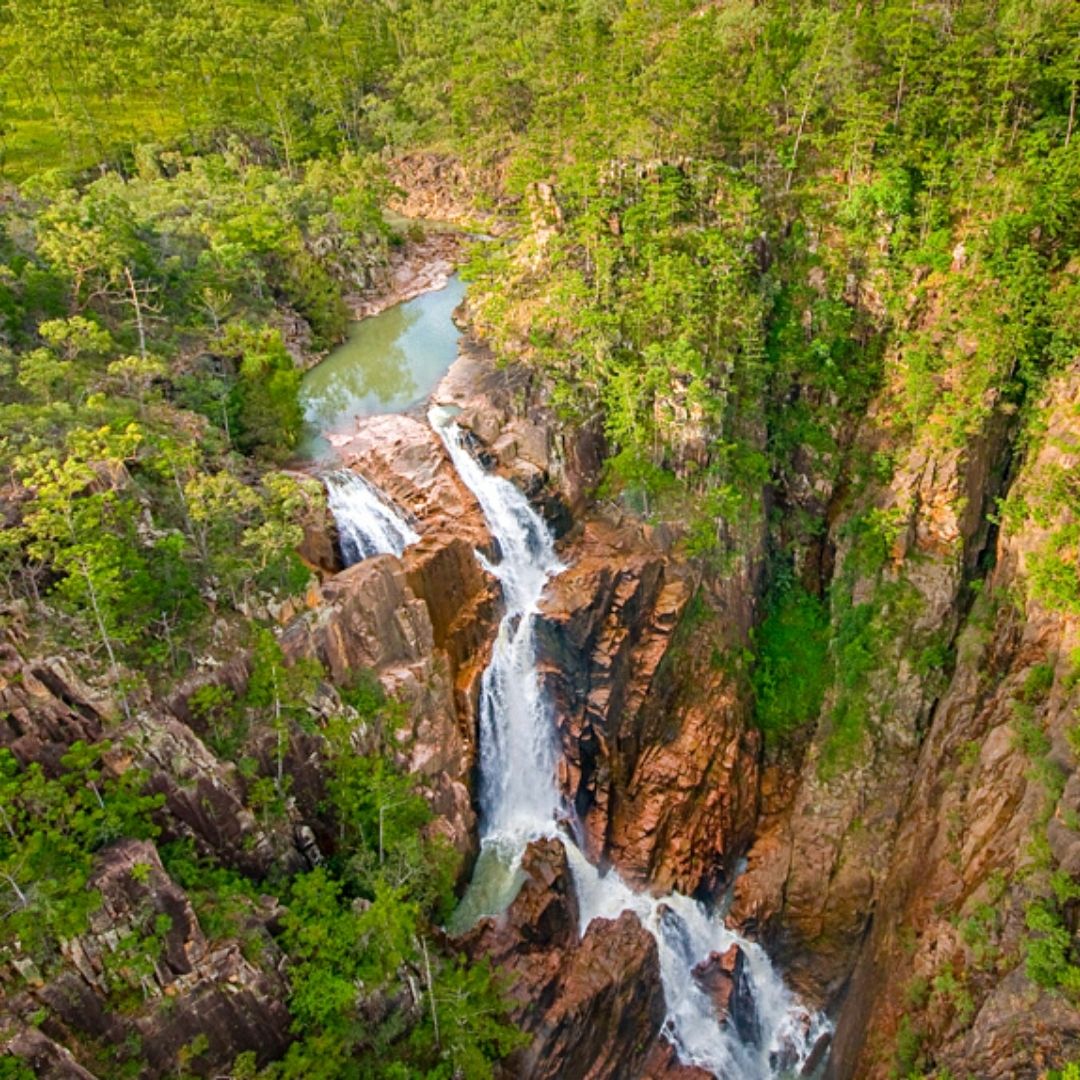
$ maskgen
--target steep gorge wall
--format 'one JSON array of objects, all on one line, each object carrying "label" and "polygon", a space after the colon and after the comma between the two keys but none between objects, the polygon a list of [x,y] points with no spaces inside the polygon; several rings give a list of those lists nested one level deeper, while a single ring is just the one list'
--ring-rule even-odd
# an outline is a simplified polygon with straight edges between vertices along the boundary
[{"label": "steep gorge wall", "polygon": [[[879,1077],[948,1068],[955,1075],[1035,1077],[1077,1055],[1078,1024],[1067,994],[1030,977],[1024,957],[1055,933],[1030,922],[1031,905],[1047,904],[1054,868],[1061,868],[1059,964],[1068,966],[1075,944],[1075,902],[1067,882],[1077,871],[1076,757],[1067,737],[1076,720],[1075,615],[1046,608],[1031,592],[1031,566],[1074,513],[1065,498],[1025,515],[1025,500],[1076,470],[1076,366],[1048,383],[1019,468],[1013,462],[1019,429],[1014,406],[1000,396],[989,399],[981,421],[958,445],[931,431],[900,450],[890,481],[852,496],[833,514],[826,542],[836,554],[831,593],[836,676],[811,739],[797,765],[770,769],[757,836],[738,884],[731,918],[762,935],[799,990],[839,1013],[830,1077]],[[1012,468],[1011,500],[1020,506],[998,537],[992,522]],[[871,412],[860,436],[878,450],[890,422]]]},{"label": "steep gorge wall", "polygon": [[851,634],[862,633],[857,652],[836,656],[837,677],[823,704],[821,720],[801,763],[788,804],[766,819],[738,886],[733,918],[762,927],[799,985],[825,1004],[835,1004],[850,971],[890,858],[897,822],[905,805],[919,749],[942,687],[943,667],[968,601],[967,589],[987,539],[985,513],[993,504],[1008,443],[1002,418],[992,413],[985,427],[963,447],[942,447],[927,440],[910,448],[887,487],[871,491],[839,517],[831,530],[836,566],[831,588],[834,620],[859,617]]},{"label": "steep gorge wall", "polygon": [[[1049,936],[1047,925],[1029,923],[1032,905],[1043,905],[1056,871],[1074,880],[1080,871],[1080,775],[1077,771],[1077,653],[1080,619],[1050,605],[1030,588],[1032,563],[1055,528],[1069,520],[1068,506],[1060,502],[1046,519],[1007,516],[997,546],[995,566],[958,639],[956,668],[936,709],[899,816],[893,854],[879,890],[874,917],[839,1018],[833,1076],[886,1077],[897,1064],[897,1038],[905,1063],[990,1078],[1035,1076],[1080,1052],[1080,1015],[1067,998],[1026,961],[1031,949]],[[1074,473],[1080,463],[1075,420],[1080,371],[1075,367],[1050,381],[1041,409],[1045,425],[1018,471],[1013,494],[1023,497],[1046,487],[1050,472]],[[1063,976],[1076,932],[1076,901],[1065,896],[1059,904],[1062,945],[1058,974]]]}]

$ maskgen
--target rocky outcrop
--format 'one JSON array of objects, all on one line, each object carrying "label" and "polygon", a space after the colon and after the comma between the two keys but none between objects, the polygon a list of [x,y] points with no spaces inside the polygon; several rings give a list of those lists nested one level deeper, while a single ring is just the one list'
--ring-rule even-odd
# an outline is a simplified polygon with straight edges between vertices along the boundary
[{"label": "rocky outcrop", "polygon": [[252,911],[250,931],[263,954],[260,964],[252,963],[238,941],[209,942],[187,897],[164,870],[153,843],[126,839],[99,854],[88,887],[100,894],[100,904],[90,917],[90,931],[63,944],[67,965],[47,983],[29,973],[28,986],[7,1003],[9,1016],[27,1018],[40,1009],[45,1013],[38,1032],[22,1031],[9,1046],[10,1050],[44,1070],[40,1075],[75,1076],[91,1075],[70,1062],[58,1044],[77,1047],[116,1046],[119,1058],[132,1057],[142,1063],[140,1075],[155,1077],[173,1074],[185,1048],[197,1043],[202,1049],[194,1068],[203,1076],[230,1065],[237,1055],[250,1050],[261,1063],[281,1055],[289,1042],[289,1015],[285,1004],[286,986],[275,970],[276,951],[261,926],[276,914],[276,907]]},{"label": "rocky outcrop", "polygon": [[660,1040],[654,1043],[648,1057],[640,1069],[639,1080],[714,1080],[713,1074],[707,1070],[698,1066],[686,1065],[679,1061],[676,1048],[665,1040]]},{"label": "rocky outcrop", "polygon": [[347,296],[347,302],[353,318],[359,320],[379,314],[398,304],[406,302],[428,292],[445,288],[462,257],[466,237],[461,232],[431,230],[419,222],[414,224],[406,222],[406,238],[399,247],[391,249],[385,266],[376,275],[372,287],[363,293]]},{"label": "rocky outcrop", "polygon": [[[321,608],[288,626],[280,639],[288,657],[295,659],[306,656],[318,659],[333,680],[347,683],[353,671],[367,669],[376,675],[386,691],[405,704],[410,719],[401,737],[402,763],[425,778],[440,826],[460,852],[472,851],[475,824],[468,784],[475,752],[475,679],[484,657],[445,652],[447,645],[470,639],[483,649],[487,638],[473,622],[494,619],[494,604],[490,587],[478,570],[472,580],[482,596],[472,598],[470,623],[438,623],[444,646],[437,646],[435,627],[427,603],[411,589],[406,566],[392,556],[381,556],[353,565],[324,587]],[[452,587],[463,590],[460,579]]]},{"label": "rocky outcrop", "polygon": [[455,536],[478,548],[490,551],[492,542],[479,506],[472,494],[459,479],[437,435],[425,421],[408,415],[386,415],[364,418],[353,433],[334,438],[342,461],[356,469],[399,506],[409,513],[422,537],[432,535],[438,540],[441,532],[443,543]]},{"label": "rocky outcrop", "polygon": [[569,550],[571,567],[552,582],[543,603],[537,639],[542,678],[553,707],[562,745],[561,784],[578,817],[587,853],[592,860],[613,862],[627,879],[661,892],[715,890],[749,840],[756,810],[757,742],[746,730],[745,709],[729,672],[714,666],[712,654],[720,621],[699,598],[688,612],[695,585],[692,573],[657,544],[657,537],[592,521]]},{"label": "rocky outcrop", "polygon": [[467,336],[459,345],[459,356],[433,394],[434,403],[458,408],[457,423],[474,437],[477,449],[485,463],[515,482],[535,503],[559,537],[567,533],[572,522],[592,510],[589,499],[600,476],[604,444],[599,432],[587,426],[568,427],[560,423],[550,407],[547,389],[539,376],[524,364],[497,366],[490,351]]},{"label": "rocky outcrop", "polygon": [[25,1027],[10,1037],[4,1045],[5,1053],[24,1062],[40,1080],[95,1080],[94,1076],[80,1065],[68,1050],[51,1039],[36,1027]]},{"label": "rocky outcrop", "polygon": [[[523,885],[504,916],[484,919],[462,941],[472,957],[486,956],[512,980],[510,998],[516,1003],[512,1018],[534,1039],[507,1064],[508,1074],[526,1080],[603,1080],[643,1075],[645,1064],[661,1047],[660,1030],[665,1013],[655,941],[630,911],[615,920],[595,919],[582,938],[578,938],[578,907],[565,851],[557,839],[531,843],[522,859]],[[674,1076],[678,1073],[655,1072],[654,1076]]]},{"label": "rocky outcrop", "polygon": [[710,997],[718,1019],[731,1025],[745,1044],[760,1044],[761,1033],[758,1025],[752,987],[748,976],[746,955],[738,944],[733,944],[723,953],[713,953],[705,960],[695,966],[691,973],[693,978]]},{"label": "rocky outcrop", "polygon": [[13,643],[0,643],[0,745],[8,748],[21,763],[37,762],[49,770],[59,769],[60,759],[75,740],[93,742],[100,738],[106,724],[118,718],[119,707],[111,697],[90,687],[77,676],[67,661],[56,657],[25,661]]},{"label": "rocky outcrop", "polygon": [[291,870],[305,866],[286,831],[263,829],[245,803],[246,789],[234,763],[217,758],[191,729],[168,714],[141,719],[127,730],[122,746],[111,755],[112,768],[121,770],[134,763],[148,772],[148,792],[164,796],[164,808],[159,816],[166,838],[193,840],[198,851],[261,879],[274,867]]},{"label": "rocky outcrop", "polygon": [[435,222],[452,223],[493,233],[502,232],[505,227],[497,215],[477,211],[477,196],[482,193],[502,199],[502,186],[498,175],[479,175],[470,171],[453,157],[432,152],[418,152],[392,157],[387,162],[388,177],[397,190],[389,199],[390,210],[406,218],[429,223]]},{"label": "rocky outcrop", "polygon": [[336,680],[359,667],[373,669],[388,692],[407,703],[412,723],[407,735],[406,764],[429,779],[433,790],[433,807],[460,851],[472,850],[474,818],[467,786],[475,755],[479,686],[498,620],[496,584],[477,562],[476,550],[493,553],[493,543],[474,495],[461,483],[438,437],[428,425],[412,417],[396,415],[367,418],[341,449],[341,455],[411,515],[421,538],[398,560],[389,556],[367,560],[340,574],[322,590],[323,608],[290,627],[282,637],[292,655],[316,655]]}]

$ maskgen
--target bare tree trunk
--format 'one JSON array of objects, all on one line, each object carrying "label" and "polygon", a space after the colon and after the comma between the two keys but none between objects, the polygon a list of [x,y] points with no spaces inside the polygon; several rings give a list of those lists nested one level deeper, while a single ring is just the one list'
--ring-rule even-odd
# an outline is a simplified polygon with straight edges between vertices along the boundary
[{"label": "bare tree trunk", "polygon": [[131,718],[130,709],[126,694],[122,688],[120,672],[109,634],[105,625],[98,598],[97,591],[87,567],[80,561],[80,569],[87,587],[95,620],[110,663],[110,667],[125,716],[130,722]]},{"label": "bare tree trunk", "polygon": [[19,902],[19,907],[24,908],[28,906],[28,899],[14,878],[8,873],[4,871],[3,876],[7,881],[16,894]]},{"label": "bare tree trunk", "polygon": [[1074,128],[1076,111],[1078,83],[1076,79],[1073,80],[1068,123],[1066,138],[1064,145],[1066,149],[1069,147]]},{"label": "bare tree trunk", "polygon": [[908,23],[904,52],[901,63],[893,120],[894,125],[898,124],[905,86],[906,71],[911,45],[911,37],[916,11],[916,4],[913,0]]},{"label": "bare tree trunk", "polygon": [[133,276],[129,267],[125,266],[124,272],[128,287],[132,305],[134,310],[139,341],[140,357],[145,360],[147,355],[145,328],[142,313],[142,308],[137,287],[136,287]]},{"label": "bare tree trunk", "polygon": [[291,147],[292,140],[284,107],[279,100],[275,99],[274,108],[282,141],[282,147],[284,152],[286,172],[289,176],[293,176],[293,169]]},{"label": "bare tree trunk", "polygon": [[832,27],[830,27],[822,53],[815,70],[811,86],[805,100],[793,149],[791,165],[789,169],[784,192],[789,192],[792,184],[800,145],[809,111],[828,56],[831,48]]},{"label": "bare tree trunk", "polygon": [[[131,715],[127,697],[121,685],[121,675],[99,602],[97,590],[85,561],[80,558],[77,563],[87,588],[97,628],[108,657],[111,671],[125,716],[130,721]],[[73,541],[77,543],[78,537],[70,514],[65,514],[66,523]]]},{"label": "bare tree trunk", "polygon": [[278,672],[276,662],[273,669],[274,709],[274,724],[277,735],[277,748],[276,787],[279,796],[282,796],[284,757],[284,745],[281,710],[281,702],[278,684]]},{"label": "bare tree trunk", "polygon": [[13,840],[17,840],[17,834],[6,811],[2,805],[0,805],[0,818],[2,818],[6,830]]},{"label": "bare tree trunk", "polygon": [[436,1005],[433,990],[433,981],[429,954],[426,940],[421,936],[420,941],[424,958],[427,989],[431,1008],[436,1048],[441,1046],[439,1027]]}]

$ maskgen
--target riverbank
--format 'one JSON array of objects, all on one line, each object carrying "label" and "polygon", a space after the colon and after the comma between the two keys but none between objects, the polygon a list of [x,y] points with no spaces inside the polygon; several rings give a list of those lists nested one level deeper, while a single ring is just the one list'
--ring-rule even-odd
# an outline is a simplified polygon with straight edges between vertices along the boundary
[{"label": "riverbank", "polygon": [[[392,251],[387,264],[374,291],[363,294],[350,294],[345,297],[353,319],[360,320],[375,316],[428,292],[444,288],[463,259],[468,237],[462,232],[425,232],[415,240],[407,238],[402,246]],[[415,222],[415,228],[424,229],[424,222]]]}]

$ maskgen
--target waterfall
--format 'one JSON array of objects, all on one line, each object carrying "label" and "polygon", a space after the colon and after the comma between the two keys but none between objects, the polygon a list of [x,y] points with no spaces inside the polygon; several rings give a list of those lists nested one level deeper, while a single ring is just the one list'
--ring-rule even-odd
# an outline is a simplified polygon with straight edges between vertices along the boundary
[{"label": "waterfall", "polygon": [[[541,596],[548,580],[562,570],[547,526],[513,483],[485,471],[471,455],[449,409],[435,408],[428,414],[462,480],[477,498],[501,556],[496,564],[477,556],[502,584],[506,608],[481,689],[480,758],[481,862],[492,854],[509,867],[501,876],[504,888],[517,882],[513,872],[529,840],[557,835],[565,846],[579,900],[582,935],[594,917],[614,918],[631,909],[657,942],[667,1014],[664,1030],[684,1063],[699,1065],[725,1080],[766,1080],[784,1073],[797,1073],[829,1023],[800,1005],[773,968],[764,950],[726,927],[721,916],[679,893],[660,899],[631,890],[613,869],[601,874],[557,824],[562,807],[556,779],[558,751],[553,718],[541,692],[535,657],[534,626]],[[709,996],[691,974],[697,965],[737,944],[744,956],[744,977],[754,1013],[739,1024],[719,1020]]]},{"label": "waterfall", "polygon": [[478,553],[479,560],[502,584],[505,607],[490,661],[482,679],[480,706],[480,789],[481,827],[485,841],[522,850],[529,840],[551,831],[559,802],[555,776],[557,754],[553,724],[545,704],[535,669],[534,626],[541,594],[549,578],[561,571],[549,530],[517,488],[507,480],[484,471],[464,446],[462,433],[443,411],[432,409],[431,422],[442,438],[461,478],[477,498],[502,557],[494,565]]},{"label": "waterfall", "polygon": [[392,554],[400,556],[406,547],[418,541],[419,537],[402,515],[378,490],[356,473],[347,469],[340,469],[326,475],[324,480],[327,491],[327,502],[336,522],[343,560],[347,567],[375,554]]},{"label": "waterfall", "polygon": [[[703,904],[676,893],[660,898],[632,891],[612,869],[601,875],[575,845],[566,844],[580,906],[582,934],[594,917],[615,918],[625,910],[632,910],[657,942],[667,1015],[664,1029],[684,1063],[697,1065],[726,1080],[762,1080],[781,1075],[797,1075],[821,1036],[830,1030],[829,1021],[800,1004],[774,969],[764,949],[726,927],[721,916],[710,912]],[[753,1015],[740,1017],[741,1022],[721,1023],[710,998],[691,973],[695,967],[715,954],[724,954],[734,944],[743,954]]]}]

